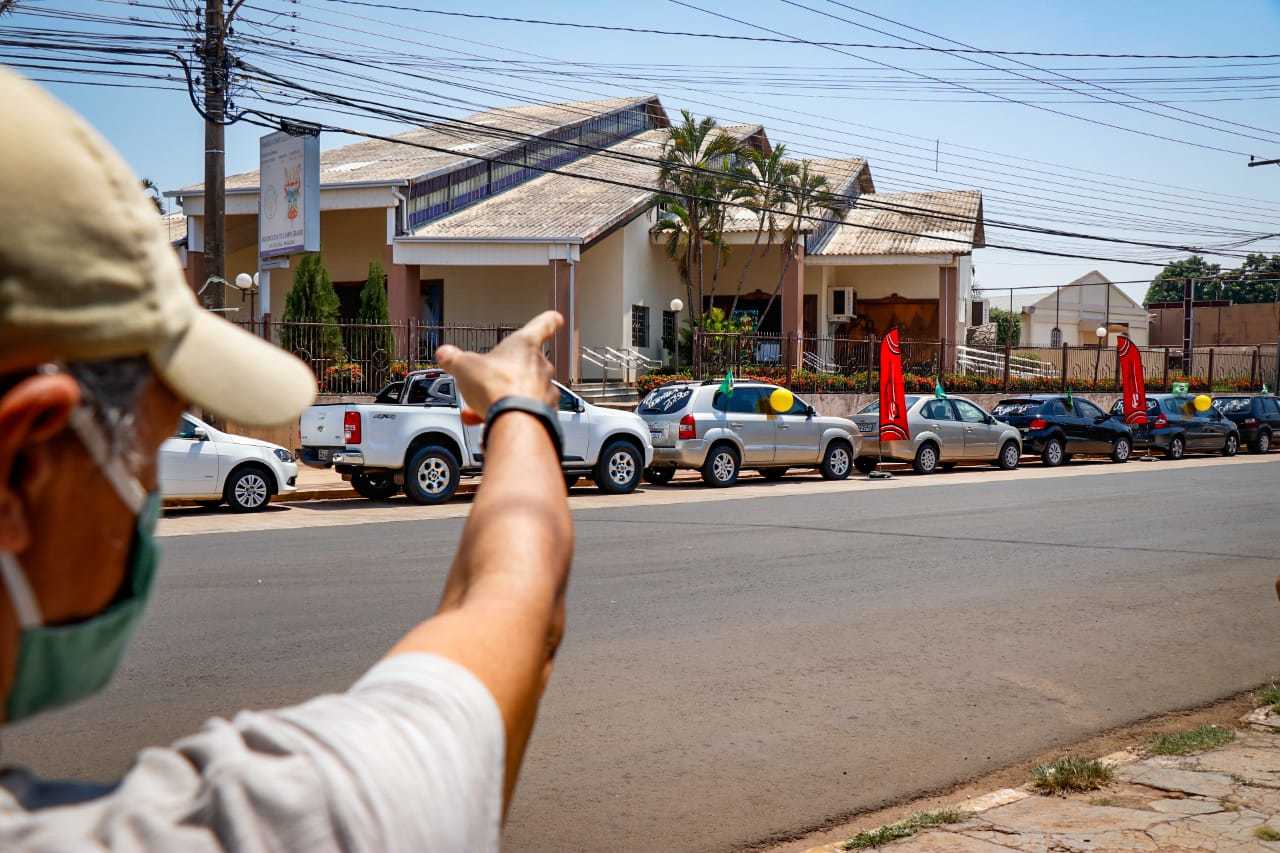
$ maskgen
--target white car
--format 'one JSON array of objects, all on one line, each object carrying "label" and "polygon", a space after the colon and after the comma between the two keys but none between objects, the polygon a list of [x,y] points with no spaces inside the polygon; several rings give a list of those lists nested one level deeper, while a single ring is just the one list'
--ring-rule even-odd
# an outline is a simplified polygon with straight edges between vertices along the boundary
[{"label": "white car", "polygon": [[161,444],[159,456],[159,478],[163,497],[191,499],[211,507],[225,502],[238,513],[264,510],[274,494],[296,491],[298,468],[292,452],[282,447],[265,441],[219,431],[190,414],[183,414],[175,435]]}]

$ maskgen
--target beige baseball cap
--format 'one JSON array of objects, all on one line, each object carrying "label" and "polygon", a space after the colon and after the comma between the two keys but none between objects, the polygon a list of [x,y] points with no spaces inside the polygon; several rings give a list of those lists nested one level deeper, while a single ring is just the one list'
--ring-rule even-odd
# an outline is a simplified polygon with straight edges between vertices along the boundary
[{"label": "beige baseball cap", "polygon": [[53,361],[88,361],[146,355],[159,375],[179,394],[214,414],[245,425],[276,425],[293,420],[314,400],[317,385],[310,369],[295,357],[202,308],[191,291],[153,205],[121,157],[83,119],[34,84],[0,66],[0,374]]}]

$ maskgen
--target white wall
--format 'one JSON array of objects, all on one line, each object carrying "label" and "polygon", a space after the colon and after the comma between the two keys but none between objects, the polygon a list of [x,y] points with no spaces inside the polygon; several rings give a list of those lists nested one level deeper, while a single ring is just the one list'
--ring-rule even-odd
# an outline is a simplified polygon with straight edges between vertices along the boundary
[{"label": "white wall", "polygon": [[939,274],[937,265],[859,265],[834,267],[834,279],[831,286],[850,286],[856,289],[860,299],[877,299],[897,295],[906,298],[935,300],[939,298]]},{"label": "white wall", "polygon": [[[620,238],[622,253],[622,268],[618,323],[617,327],[621,333],[616,346],[631,347],[631,305],[642,305],[650,308],[650,326],[649,347],[639,350],[650,358],[665,360],[668,356],[661,347],[662,312],[669,309],[670,299],[678,297],[684,302],[689,302],[686,289],[679,276],[675,262],[666,257],[664,246],[651,240],[650,232],[655,220],[655,211],[650,211],[631,222],[609,239]],[[686,305],[679,318],[681,325],[686,320],[691,306]]]},{"label": "white wall", "polygon": [[536,267],[494,267],[468,266],[444,267],[420,266],[420,278],[424,280],[441,279],[444,283],[444,320],[446,324],[507,325],[521,326],[533,316],[549,307],[551,298],[552,268],[547,265]]}]

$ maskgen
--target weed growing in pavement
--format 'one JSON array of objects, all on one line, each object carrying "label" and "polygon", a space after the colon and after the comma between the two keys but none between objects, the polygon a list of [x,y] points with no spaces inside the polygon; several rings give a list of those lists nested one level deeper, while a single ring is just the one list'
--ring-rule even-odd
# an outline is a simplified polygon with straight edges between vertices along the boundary
[{"label": "weed growing in pavement", "polygon": [[1114,773],[1113,769],[1094,759],[1084,759],[1072,756],[1066,756],[1046,765],[1037,766],[1032,773],[1032,788],[1043,794],[1062,794],[1078,791],[1089,791],[1099,789],[1112,780]]},{"label": "weed growing in pavement", "polygon": [[1266,705],[1271,706],[1273,711],[1280,713],[1280,684],[1273,684],[1260,691],[1257,696],[1258,706]]},{"label": "weed growing in pavement", "polygon": [[1192,730],[1156,736],[1148,744],[1149,751],[1155,755],[1184,755],[1216,748],[1231,742],[1235,737],[1235,731],[1214,725],[1203,725]]},{"label": "weed growing in pavement", "polygon": [[1257,827],[1254,831],[1254,835],[1262,841],[1271,842],[1280,841],[1280,832],[1267,825]]},{"label": "weed growing in pavement", "polygon": [[885,825],[873,830],[860,832],[844,843],[843,849],[848,850],[864,849],[878,847],[902,839],[910,837],[923,830],[945,824],[962,822],[972,816],[969,812],[949,809],[915,814],[897,822]]},{"label": "weed growing in pavement", "polygon": [[1111,797],[1096,797],[1089,801],[1091,805],[1105,807],[1109,807],[1118,805],[1118,801]]}]

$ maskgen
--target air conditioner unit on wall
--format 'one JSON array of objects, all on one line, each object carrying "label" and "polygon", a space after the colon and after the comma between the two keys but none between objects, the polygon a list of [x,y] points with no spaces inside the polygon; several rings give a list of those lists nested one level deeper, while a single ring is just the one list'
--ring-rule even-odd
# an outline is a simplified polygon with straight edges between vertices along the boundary
[{"label": "air conditioner unit on wall", "polygon": [[830,289],[829,294],[829,308],[828,315],[830,320],[848,320],[856,316],[856,301],[857,297],[856,290],[850,287],[839,287]]}]

